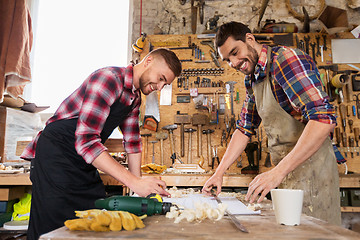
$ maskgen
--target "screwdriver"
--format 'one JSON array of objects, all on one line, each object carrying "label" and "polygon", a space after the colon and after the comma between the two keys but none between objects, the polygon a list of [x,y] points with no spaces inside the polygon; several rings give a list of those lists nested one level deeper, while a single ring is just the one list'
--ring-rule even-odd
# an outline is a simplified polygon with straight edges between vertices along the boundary
[{"label": "screwdriver", "polygon": [[350,133],[354,132],[353,131],[353,120],[351,119],[349,119],[348,122],[350,130]]},{"label": "screwdriver", "polygon": [[349,136],[349,146],[351,149],[351,157],[352,159],[354,155],[353,155],[354,141],[354,137],[350,136]]},{"label": "screwdriver", "polygon": [[336,145],[338,147],[340,147],[341,137],[340,128],[338,127],[336,127],[335,130]]},{"label": "screwdriver", "polygon": [[356,148],[355,148],[356,150],[355,151],[357,152],[357,156],[359,156],[359,152],[358,150],[359,144],[358,146],[359,137],[360,129],[358,128],[354,128],[354,133],[356,144]]},{"label": "screwdriver", "polygon": [[346,113],[346,109],[345,105],[341,104],[339,106],[340,116],[342,120],[342,124],[345,132],[346,129],[346,119],[345,115]]},{"label": "screwdriver", "polygon": [[345,148],[347,147],[347,137],[345,132],[344,131],[341,135],[342,137],[342,142],[344,149],[345,157],[347,157],[347,152]]}]

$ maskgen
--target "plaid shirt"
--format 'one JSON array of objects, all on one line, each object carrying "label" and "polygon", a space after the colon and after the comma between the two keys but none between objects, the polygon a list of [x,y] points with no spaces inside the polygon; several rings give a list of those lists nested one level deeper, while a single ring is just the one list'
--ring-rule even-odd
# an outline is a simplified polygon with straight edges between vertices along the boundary
[{"label": "plaid shirt", "polygon": [[[110,107],[115,101],[119,101],[126,106],[130,106],[134,102],[134,107],[126,119],[119,125],[124,137],[124,147],[127,153],[134,153],[141,152],[141,141],[138,121],[141,98],[140,92],[133,87],[133,66],[130,65],[126,68],[112,67],[103,68],[96,71],[89,76],[78,89],[63,101],[53,116],[47,121],[46,125],[59,120],[78,118],[75,136],[75,148],[79,155],[89,164],[103,152],[108,149],[101,143],[100,134],[104,126],[106,120],[110,112]],[[20,157],[29,160],[33,159],[35,155],[36,144],[41,132],[39,132],[35,139],[28,145]]]},{"label": "plaid shirt", "polygon": [[[271,55],[272,62],[271,67],[271,87],[275,98],[282,108],[288,113],[296,119],[302,122],[306,123],[310,120],[314,120],[325,123],[331,124],[336,123],[335,111],[333,107],[329,102],[329,98],[322,88],[319,72],[313,60],[306,54],[298,49],[294,49],[286,47],[273,47]],[[257,111],[252,87],[256,84],[266,79],[267,46],[264,45],[259,56],[259,60],[256,66],[253,78],[249,75],[245,76],[246,98],[241,113],[241,118],[237,122],[236,127],[242,132],[249,137],[254,134],[254,130],[260,125],[261,119]]]}]

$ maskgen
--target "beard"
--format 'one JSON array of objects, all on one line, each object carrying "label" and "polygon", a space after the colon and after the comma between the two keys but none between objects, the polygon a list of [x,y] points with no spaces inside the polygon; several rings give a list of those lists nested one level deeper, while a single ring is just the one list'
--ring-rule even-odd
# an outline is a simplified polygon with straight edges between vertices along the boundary
[{"label": "beard", "polygon": [[149,69],[148,69],[146,70],[142,73],[142,74],[139,79],[139,85],[141,92],[145,95],[147,95],[151,93],[151,91],[148,87],[149,82],[150,82],[149,78],[150,72],[149,74]]},{"label": "beard", "polygon": [[248,44],[246,44],[249,52],[248,61],[250,67],[245,71],[243,72],[245,75],[249,75],[254,73],[255,67],[259,59],[259,56],[256,50]]}]

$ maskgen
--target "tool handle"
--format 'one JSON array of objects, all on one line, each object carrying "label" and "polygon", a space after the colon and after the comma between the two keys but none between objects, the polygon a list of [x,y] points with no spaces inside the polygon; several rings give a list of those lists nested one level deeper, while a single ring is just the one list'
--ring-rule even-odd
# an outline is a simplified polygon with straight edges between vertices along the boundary
[{"label": "tool handle", "polygon": [[359,140],[360,129],[358,128],[354,128],[354,133],[355,141],[358,142]]},{"label": "tool handle", "polygon": [[341,138],[340,128],[336,127],[338,128],[335,128],[335,130],[336,144],[338,146],[340,146]]},{"label": "tool handle", "polygon": [[345,119],[346,108],[345,105],[341,104],[339,106],[340,115],[342,119]]},{"label": "tool handle", "polygon": [[181,135],[180,139],[181,143],[181,157],[184,157],[185,153],[185,149],[184,138],[184,124],[181,124],[181,128],[180,132],[181,130]]},{"label": "tool handle", "polygon": [[345,132],[342,132],[342,139],[343,147],[347,147],[347,137]]}]

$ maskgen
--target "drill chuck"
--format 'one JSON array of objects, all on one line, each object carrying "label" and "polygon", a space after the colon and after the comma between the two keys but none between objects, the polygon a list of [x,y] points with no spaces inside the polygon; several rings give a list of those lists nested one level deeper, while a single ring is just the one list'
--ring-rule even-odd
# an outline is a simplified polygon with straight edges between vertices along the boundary
[{"label": "drill chuck", "polygon": [[170,207],[172,206],[172,203],[164,202],[158,202],[157,200],[150,198],[135,197],[127,196],[115,195],[108,198],[103,199],[99,199],[95,201],[95,207],[97,208],[115,211],[127,211],[136,215],[140,216],[146,214],[149,216],[156,214],[165,214],[170,211]]}]

